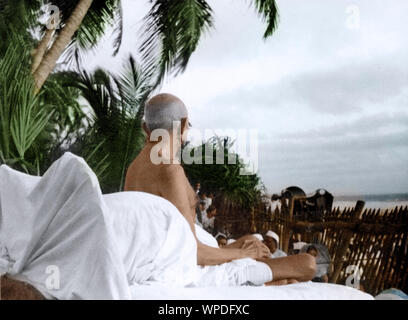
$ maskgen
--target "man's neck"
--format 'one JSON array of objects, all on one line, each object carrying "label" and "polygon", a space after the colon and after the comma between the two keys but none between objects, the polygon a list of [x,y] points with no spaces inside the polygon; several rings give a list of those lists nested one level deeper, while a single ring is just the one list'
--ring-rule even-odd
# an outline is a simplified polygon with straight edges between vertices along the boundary
[{"label": "man's neck", "polygon": [[166,141],[151,141],[147,140],[145,145],[144,150],[149,156],[152,163],[157,163],[158,161],[162,161],[166,164],[180,164],[180,160],[177,154],[180,149],[180,147],[170,134],[170,139]]}]

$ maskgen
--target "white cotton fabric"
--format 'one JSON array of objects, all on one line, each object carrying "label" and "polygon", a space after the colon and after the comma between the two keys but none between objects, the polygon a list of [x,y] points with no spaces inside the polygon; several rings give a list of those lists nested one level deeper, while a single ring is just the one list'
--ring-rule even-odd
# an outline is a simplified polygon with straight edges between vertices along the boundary
[{"label": "white cotton fabric", "polygon": [[[197,277],[192,286],[238,286],[246,284],[258,285],[262,285],[267,282],[272,281],[273,277],[272,271],[266,264],[249,258],[239,259],[219,265],[211,266],[198,266],[198,272]],[[197,239],[204,244],[211,247],[218,248],[217,240],[212,235],[196,224],[195,228]]]},{"label": "white cotton fabric", "polygon": [[241,286],[245,279],[247,284],[257,286],[261,286],[268,282],[273,281],[273,274],[271,269],[266,263],[258,262],[256,260],[256,264],[247,266],[246,268],[240,270],[237,283],[240,283]]},{"label": "white cotton fabric", "polygon": [[148,286],[132,286],[131,289],[133,299],[138,300],[144,299],[165,300],[241,300],[245,301],[252,300],[374,300],[373,296],[353,288],[342,285],[308,282],[304,282],[294,284],[278,286],[240,286],[232,287],[228,286],[218,287],[205,286],[207,287],[180,288],[176,288],[169,286],[163,286],[159,284]]},{"label": "white cotton fabric", "polygon": [[182,286],[188,285],[196,279],[197,253],[197,246],[192,232],[186,220],[172,203],[163,198],[151,194],[140,192],[121,192],[102,196],[113,215],[113,226],[120,251],[126,271],[129,284],[147,284],[153,282]]},{"label": "white cotton fabric", "polygon": [[[123,265],[120,258],[112,229],[108,221],[109,212],[103,201],[97,178],[82,159],[68,153],[56,161],[42,177],[31,176],[15,171],[4,165],[0,167],[0,245],[1,251],[0,274],[8,273],[10,277],[30,283],[48,298],[69,299],[130,299],[130,293]],[[60,281],[49,282],[49,278]]]},{"label": "white cotton fabric", "polygon": [[202,243],[206,245],[211,247],[218,248],[218,244],[216,239],[209,233],[200,226],[201,225],[195,224],[195,230],[197,239]]},{"label": "white cotton fabric", "polygon": [[265,263],[259,262],[250,258],[245,258],[243,259],[239,259],[219,265],[211,266],[200,266],[197,279],[191,286],[196,287],[223,287],[227,286],[231,287],[245,285],[251,285],[260,286],[267,282],[272,281],[273,277],[272,271]]},{"label": "white cotton fabric", "polygon": [[206,211],[202,216],[202,225],[205,230],[213,231],[212,230],[214,229],[215,217],[209,218],[208,217]]},{"label": "white cotton fabric", "polygon": [[[48,298],[65,299],[138,299],[161,298],[156,287],[164,288],[165,297],[188,298],[194,297],[194,293],[215,292],[213,288],[227,288],[248,283],[255,271],[266,266],[251,259],[242,259],[216,266],[206,267],[197,266],[197,246],[192,232],[186,220],[172,204],[163,198],[139,192],[124,192],[106,195],[102,195],[96,176],[82,159],[67,152],[50,167],[42,177],[36,177],[17,172],[4,165],[0,167],[0,275],[7,274],[12,278],[31,284]],[[274,298],[260,288],[256,291],[243,287],[244,291],[237,289],[225,289],[224,299],[234,297],[248,299],[255,296]],[[200,227],[196,227],[197,236],[203,243],[217,247],[217,241]],[[312,291],[300,286],[299,290],[283,291],[295,295],[303,289],[304,298]],[[54,281],[48,281],[54,274],[57,267],[59,274],[58,289]],[[210,287],[207,292],[198,290],[183,291],[193,286]],[[349,297],[358,297],[354,288]]]},{"label": "white cotton fabric", "polygon": [[212,198],[206,198],[204,201],[206,202],[205,206],[205,210],[206,210],[211,206],[212,202]]},{"label": "white cotton fabric", "polygon": [[[195,240],[186,220],[172,204],[163,198],[139,192],[124,192],[102,196],[97,179],[84,160],[67,152],[49,168],[43,177],[35,177],[20,173],[4,165],[0,167],[0,275],[7,274],[12,278],[30,283],[48,298],[67,299],[131,299],[129,288],[131,284],[147,284],[153,282],[184,286],[194,281],[197,269]],[[47,287],[47,280],[56,266],[59,272],[59,289]]]},{"label": "white cotton fabric", "polygon": [[272,254],[271,252],[271,258],[276,258],[285,257],[288,255],[285,252],[279,249],[278,249]]}]

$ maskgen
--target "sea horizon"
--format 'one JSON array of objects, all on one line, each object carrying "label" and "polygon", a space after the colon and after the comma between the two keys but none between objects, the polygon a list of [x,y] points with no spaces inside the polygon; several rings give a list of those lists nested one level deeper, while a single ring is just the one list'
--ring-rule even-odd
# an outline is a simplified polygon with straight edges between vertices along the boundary
[{"label": "sea horizon", "polygon": [[[333,208],[339,208],[341,209],[349,207],[350,208],[355,207],[357,201],[361,200],[365,202],[365,208],[374,209],[393,209],[396,207],[403,207],[408,206],[408,193],[383,193],[381,194],[372,194],[350,195],[339,195],[333,194],[334,198],[333,204]],[[314,194],[307,194],[307,196],[311,196]]]},{"label": "sea horizon", "polygon": [[357,201],[360,200],[365,201],[365,208],[376,209],[393,209],[396,207],[403,207],[408,206],[408,193],[386,193],[382,194],[375,194],[353,195],[342,195],[338,196],[334,195],[334,200],[333,207],[337,208],[354,207]]},{"label": "sea horizon", "polygon": [[333,194],[335,200],[340,201],[351,201],[355,200],[372,201],[408,201],[408,193],[374,193],[376,194],[370,193],[372,194],[358,194],[346,195],[348,194],[339,195]]}]

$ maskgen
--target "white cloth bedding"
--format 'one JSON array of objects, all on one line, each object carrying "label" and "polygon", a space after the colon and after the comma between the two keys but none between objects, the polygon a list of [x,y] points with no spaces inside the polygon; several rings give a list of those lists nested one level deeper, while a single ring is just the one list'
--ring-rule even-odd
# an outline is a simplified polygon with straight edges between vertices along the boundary
[{"label": "white cloth bedding", "polygon": [[137,300],[373,300],[374,298],[370,295],[349,287],[341,285],[308,282],[281,286],[264,286],[256,287],[252,286],[220,287],[211,287],[177,288],[162,285],[142,286],[131,286],[132,299]]},{"label": "white cloth bedding", "polygon": [[[141,192],[123,192],[102,196],[96,176],[82,158],[67,153],[50,167],[43,177],[35,177],[20,173],[5,166],[0,166],[0,275],[7,274],[13,278],[30,283],[48,298],[67,299],[168,299],[203,299],[211,291],[213,299],[230,299],[319,298],[334,297],[351,299],[366,297],[356,290],[340,286],[318,285],[320,289],[314,289],[317,284],[303,284],[281,287],[226,287],[232,283],[227,277],[247,264],[252,263],[251,259],[244,259],[218,266],[201,268],[196,263],[196,244],[188,224],[177,209],[165,199]],[[207,286],[204,288],[186,288],[186,286]],[[50,278],[54,279],[50,288]]]},{"label": "white cloth bedding", "polygon": [[[173,205],[165,199],[149,194],[137,192],[123,192],[102,196],[96,176],[83,160],[67,152],[49,168],[43,177],[33,177],[11,169],[4,165],[0,167],[0,275],[7,273],[12,278],[30,283],[48,298],[67,299],[130,299],[129,285],[136,283],[143,284],[154,282],[176,286],[184,286],[193,282],[196,278],[196,243],[187,222]],[[59,282],[57,286],[50,286],[50,279],[57,279],[53,283]]]},{"label": "white cloth bedding", "polygon": [[43,177],[33,177],[11,169],[4,165],[0,167],[0,275],[7,274],[11,277],[30,283],[48,298],[69,299],[130,299],[130,292],[123,264],[120,257],[112,227],[109,221],[109,211],[103,200],[97,178],[87,165],[84,160],[67,152],[47,170]]}]

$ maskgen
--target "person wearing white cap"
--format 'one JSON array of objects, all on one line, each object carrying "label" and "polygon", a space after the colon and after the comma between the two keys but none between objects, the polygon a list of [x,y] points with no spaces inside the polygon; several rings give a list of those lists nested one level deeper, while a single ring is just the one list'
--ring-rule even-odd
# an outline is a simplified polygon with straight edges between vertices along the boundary
[{"label": "person wearing white cap", "polygon": [[253,234],[251,235],[253,236],[259,240],[259,241],[263,241],[264,239],[262,235],[258,233]]},{"label": "person wearing white cap", "polygon": [[279,236],[274,232],[270,230],[265,234],[264,241],[265,245],[268,247],[271,253],[271,258],[286,257],[287,255],[285,252],[279,249]]},{"label": "person wearing white cap", "polygon": [[227,244],[227,237],[226,235],[222,233],[218,233],[215,237],[215,238],[217,241],[218,245],[220,248],[226,246]]},{"label": "person wearing white cap", "polygon": [[299,241],[294,243],[293,244],[293,248],[294,254],[298,254],[302,248],[306,245],[308,244],[305,242]]}]

